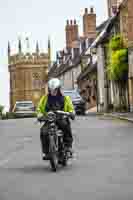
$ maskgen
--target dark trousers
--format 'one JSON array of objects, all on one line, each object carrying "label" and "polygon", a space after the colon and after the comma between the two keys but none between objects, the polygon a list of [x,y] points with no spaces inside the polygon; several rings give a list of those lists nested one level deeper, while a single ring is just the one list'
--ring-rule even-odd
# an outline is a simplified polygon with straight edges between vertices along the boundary
[{"label": "dark trousers", "polygon": [[[73,140],[71,128],[70,121],[65,119],[66,120],[57,120],[57,125],[60,130],[62,130],[62,131],[64,135],[63,136],[65,145],[69,147],[72,147],[72,144]],[[47,131],[48,133],[48,128],[47,124],[43,124],[45,125],[41,127],[40,133],[40,137],[42,148],[42,152],[44,153],[48,153],[48,138]]]}]

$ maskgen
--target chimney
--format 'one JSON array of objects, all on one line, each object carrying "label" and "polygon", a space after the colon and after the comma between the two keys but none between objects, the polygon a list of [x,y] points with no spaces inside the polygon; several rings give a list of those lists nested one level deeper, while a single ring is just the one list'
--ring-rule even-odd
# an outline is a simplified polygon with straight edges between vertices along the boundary
[{"label": "chimney", "polygon": [[79,38],[79,33],[78,26],[76,20],[77,19],[74,19],[73,26],[73,30],[72,41],[77,41]]},{"label": "chimney", "polygon": [[94,12],[94,8],[92,6],[90,9],[90,13],[93,14]]},{"label": "chimney", "polygon": [[18,49],[20,55],[22,53],[22,49],[21,40],[19,37],[18,44]]},{"label": "chimney", "polygon": [[36,53],[39,54],[39,45],[37,40],[36,45]]},{"label": "chimney", "polygon": [[88,8],[85,8],[85,14],[88,14]]},{"label": "chimney", "polygon": [[65,31],[66,29],[66,48],[68,49],[72,48],[72,44],[74,40],[75,41],[78,40],[79,36],[78,26],[76,21],[75,18],[73,22],[73,20],[70,20],[70,23],[68,19],[66,25]]},{"label": "chimney", "polygon": [[118,4],[120,2],[117,0],[107,0],[108,12],[109,17],[110,17],[114,14],[116,13]]},{"label": "chimney", "polygon": [[83,34],[85,38],[94,38],[95,40],[96,34],[96,15],[94,11],[94,8],[92,7],[90,7],[90,11],[88,14],[88,10],[89,9],[85,8],[85,12],[83,16]]},{"label": "chimney", "polygon": [[11,52],[10,46],[10,42],[8,40],[8,55],[10,55],[10,50]]}]

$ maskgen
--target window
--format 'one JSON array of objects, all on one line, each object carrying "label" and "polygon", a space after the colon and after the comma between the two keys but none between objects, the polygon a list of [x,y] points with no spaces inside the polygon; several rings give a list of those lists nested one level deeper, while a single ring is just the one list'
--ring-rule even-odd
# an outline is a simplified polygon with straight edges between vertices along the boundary
[{"label": "window", "polygon": [[32,81],[33,79],[32,83],[33,89],[40,89],[42,86],[42,81],[40,80],[41,76],[40,73],[36,72],[32,74]]}]

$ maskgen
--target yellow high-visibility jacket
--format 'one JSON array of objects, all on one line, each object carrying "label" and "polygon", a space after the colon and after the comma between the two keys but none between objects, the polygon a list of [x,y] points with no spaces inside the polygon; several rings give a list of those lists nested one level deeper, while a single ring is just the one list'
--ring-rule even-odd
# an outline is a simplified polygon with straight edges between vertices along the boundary
[{"label": "yellow high-visibility jacket", "polygon": [[[47,114],[46,109],[47,102],[48,98],[48,95],[43,95],[45,96],[42,96],[37,107],[37,114],[40,114],[38,113],[46,115]],[[75,111],[74,112],[74,107],[72,103],[71,98],[69,96],[65,96],[64,99],[64,110],[62,111],[66,112],[70,112],[74,113]]]}]

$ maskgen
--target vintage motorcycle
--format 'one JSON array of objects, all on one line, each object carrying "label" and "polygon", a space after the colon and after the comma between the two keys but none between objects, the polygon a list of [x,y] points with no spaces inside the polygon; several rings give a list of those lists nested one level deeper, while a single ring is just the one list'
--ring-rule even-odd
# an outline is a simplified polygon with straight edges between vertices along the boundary
[{"label": "vintage motorcycle", "polygon": [[60,130],[58,128],[56,124],[56,120],[61,118],[65,119],[66,118],[71,118],[71,114],[68,112],[66,112],[58,110],[59,111],[50,111],[48,112],[46,117],[41,117],[38,122],[47,123],[48,128],[47,137],[48,152],[47,159],[45,160],[49,160],[52,171],[56,172],[59,164],[63,166],[66,166],[69,158],[72,158],[72,155],[69,154],[65,145],[63,141],[63,132]]}]

